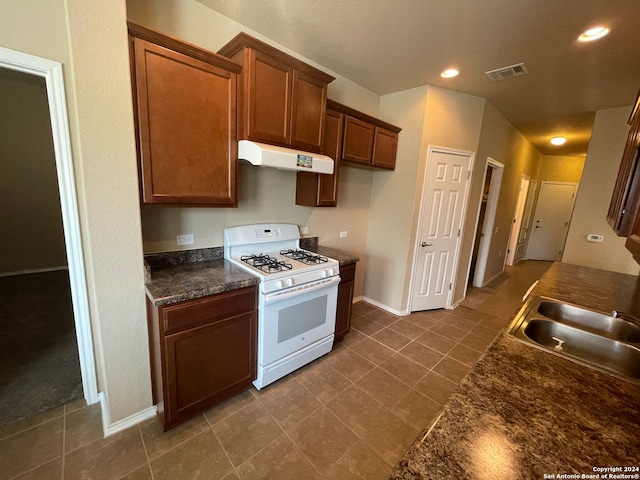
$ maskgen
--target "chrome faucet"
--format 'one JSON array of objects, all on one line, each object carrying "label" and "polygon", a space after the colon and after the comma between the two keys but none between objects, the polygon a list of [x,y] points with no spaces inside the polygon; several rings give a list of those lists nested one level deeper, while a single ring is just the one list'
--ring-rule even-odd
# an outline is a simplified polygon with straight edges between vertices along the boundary
[{"label": "chrome faucet", "polygon": [[640,327],[640,319],[637,318],[627,313],[619,311],[614,310],[611,315],[616,318],[621,318],[619,319],[625,320],[639,327]]}]

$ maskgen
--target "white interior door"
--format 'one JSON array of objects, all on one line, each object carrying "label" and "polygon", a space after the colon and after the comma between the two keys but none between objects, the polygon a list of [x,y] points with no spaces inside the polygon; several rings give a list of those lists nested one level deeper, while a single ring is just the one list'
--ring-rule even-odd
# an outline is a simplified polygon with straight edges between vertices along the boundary
[{"label": "white interior door", "polygon": [[412,278],[411,311],[434,309],[447,307],[450,299],[452,277],[456,270],[462,223],[466,209],[470,170],[474,154],[430,149],[421,209],[421,219],[417,239],[416,252]]},{"label": "white interior door", "polygon": [[531,180],[529,185],[523,218],[520,229],[520,233],[518,238],[518,242],[516,246],[515,259],[514,261],[517,262],[526,257],[526,246],[529,235],[531,219],[537,186],[537,180]]},{"label": "white interior door", "polygon": [[542,182],[535,212],[527,254],[528,258],[534,260],[546,260],[555,261],[560,259],[562,254],[570,220],[572,215],[577,185],[573,183]]},{"label": "white interior door", "polygon": [[506,262],[510,267],[514,264],[516,256],[518,243],[520,242],[521,230],[528,191],[529,190],[530,176],[522,174],[521,182],[513,220],[510,235],[509,245]]}]

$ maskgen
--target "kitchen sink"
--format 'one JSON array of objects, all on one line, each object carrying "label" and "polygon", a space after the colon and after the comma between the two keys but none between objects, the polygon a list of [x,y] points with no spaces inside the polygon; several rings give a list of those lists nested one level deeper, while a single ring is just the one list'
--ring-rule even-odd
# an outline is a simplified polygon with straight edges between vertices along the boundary
[{"label": "kitchen sink", "polygon": [[568,325],[616,340],[625,341],[635,343],[640,343],[640,327],[622,319],[573,305],[556,301],[546,300],[541,300],[537,308],[537,312],[547,318],[549,318],[561,323]]},{"label": "kitchen sink", "polygon": [[560,301],[544,297],[535,297],[521,309],[509,328],[509,335],[525,343],[582,364],[600,369],[612,374],[636,381],[640,381],[640,328],[630,322],[588,309]]}]

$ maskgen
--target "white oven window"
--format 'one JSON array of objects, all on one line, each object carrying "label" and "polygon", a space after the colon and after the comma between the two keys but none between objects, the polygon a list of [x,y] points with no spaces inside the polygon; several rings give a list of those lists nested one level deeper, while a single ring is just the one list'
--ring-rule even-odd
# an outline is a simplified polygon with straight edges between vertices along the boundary
[{"label": "white oven window", "polygon": [[326,295],[296,304],[278,311],[278,323],[277,342],[280,343],[296,337],[324,324],[327,320],[327,296]]}]

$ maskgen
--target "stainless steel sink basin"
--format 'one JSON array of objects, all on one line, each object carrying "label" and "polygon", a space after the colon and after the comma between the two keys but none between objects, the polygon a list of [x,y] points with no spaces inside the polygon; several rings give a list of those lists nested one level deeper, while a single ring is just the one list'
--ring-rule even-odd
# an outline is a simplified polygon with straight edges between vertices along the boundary
[{"label": "stainless steel sink basin", "polygon": [[525,343],[566,358],[634,381],[640,381],[640,328],[632,323],[601,313],[545,297],[536,297],[523,307],[510,326],[508,334]]},{"label": "stainless steel sink basin", "polygon": [[640,328],[630,322],[601,313],[583,308],[573,305],[550,300],[543,300],[538,303],[537,312],[545,317],[567,325],[573,326],[599,335],[605,336],[612,339],[635,343],[640,342]]}]

